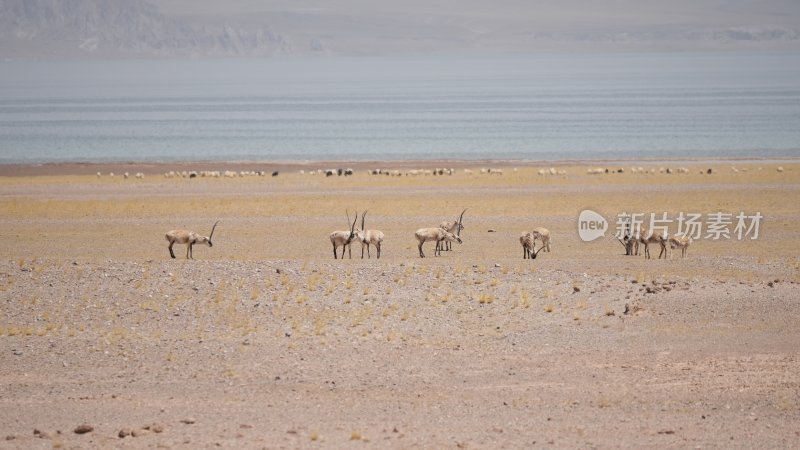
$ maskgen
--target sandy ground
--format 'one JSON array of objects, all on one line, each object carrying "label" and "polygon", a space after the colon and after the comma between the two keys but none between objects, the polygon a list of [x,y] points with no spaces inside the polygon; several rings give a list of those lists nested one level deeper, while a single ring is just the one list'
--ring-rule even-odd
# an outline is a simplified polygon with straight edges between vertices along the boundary
[{"label": "sandy ground", "polygon": [[[800,289],[800,230],[800,163],[753,161],[748,162],[628,163],[593,164],[626,172],[589,176],[586,164],[561,164],[564,175],[537,175],[542,166],[498,162],[441,164],[458,168],[454,176],[376,176],[365,173],[372,163],[361,163],[352,177],[299,174],[331,164],[285,163],[278,177],[165,178],[159,174],[172,170],[245,170],[242,166],[212,163],[181,166],[69,166],[5,167],[0,180],[0,448],[618,448],[800,448]],[[665,260],[626,256],[612,236],[586,244],[577,237],[577,216],[586,207],[612,220],[618,212],[762,213],[759,239],[697,240],[683,259],[675,251]],[[364,258],[354,245],[352,259],[334,260],[328,233],[345,227],[345,210],[369,210],[366,225],[386,233],[381,259]],[[465,207],[463,243],[435,258],[431,243],[424,246],[427,258],[418,258],[414,230],[453,218]],[[193,262],[185,259],[185,246],[176,246],[177,260],[169,257],[164,232],[181,226],[205,233],[219,220],[212,247],[195,246]],[[518,235],[537,226],[547,226],[553,234],[552,252],[524,261]],[[659,167],[688,167],[689,174],[659,173]],[[122,178],[121,171],[145,172],[145,179]],[[503,175],[480,174],[481,167],[503,168]],[[411,169],[409,164],[375,163],[375,167]],[[654,174],[631,173],[632,166],[655,170]],[[75,433],[80,425],[90,425],[89,433]]]}]

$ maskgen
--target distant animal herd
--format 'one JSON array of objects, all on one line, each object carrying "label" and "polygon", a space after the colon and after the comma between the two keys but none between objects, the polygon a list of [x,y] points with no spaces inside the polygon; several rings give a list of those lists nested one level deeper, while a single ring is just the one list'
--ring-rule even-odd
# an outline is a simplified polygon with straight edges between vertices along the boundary
[{"label": "distant animal herd", "polygon": [[[163,173],[164,178],[233,178],[238,177],[265,176],[270,175],[274,178],[281,173],[276,170],[271,172],[262,170],[184,170],[182,171],[170,171]],[[685,167],[672,168],[668,167],[649,167],[633,166],[628,168],[618,167],[591,167],[585,170],[587,175],[618,174],[626,173],[651,175],[658,174],[691,174],[690,169]],[[400,176],[434,176],[453,175],[458,172],[453,168],[413,169],[392,169],[376,168],[366,171],[371,175]],[[297,172],[304,175],[323,175],[327,177],[340,176],[350,176],[355,174],[355,170],[351,168],[337,168],[335,169],[314,169],[308,170],[302,169]],[[475,174],[502,175],[506,172],[501,168],[482,168],[478,169],[464,168],[463,173],[469,175]],[[538,176],[568,176],[567,170],[550,167],[537,170]],[[125,179],[131,178],[144,179],[146,174],[139,172],[132,174],[125,171],[122,175]],[[748,168],[731,166],[731,172],[736,174],[749,172]],[[705,169],[699,169],[699,173],[709,175],[715,173],[716,169],[709,168]],[[775,169],[780,173],[785,172],[782,165]],[[103,176],[102,172],[97,172],[98,179]],[[106,175],[113,178],[115,173],[111,172]],[[511,171],[517,172],[518,168],[512,168]],[[760,166],[757,171],[763,170]]]},{"label": "distant animal herd", "polygon": [[[643,226],[634,227],[628,226],[623,237],[618,239],[625,249],[626,255],[638,256],[642,246],[645,259],[651,258],[649,244],[657,244],[660,250],[658,258],[667,258],[667,244],[672,250],[681,249],[681,258],[686,256],[688,247],[692,244],[692,238],[681,234],[670,236],[665,232],[655,232]],[[346,212],[349,230],[335,231],[329,235],[335,259],[344,258],[345,250],[352,259],[351,243],[361,243],[363,259],[366,248],[367,257],[371,258],[371,246],[376,248],[376,257],[380,258],[384,233],[379,230],[365,229],[366,210],[361,216],[361,228],[355,227],[358,217],[357,211],[351,224],[348,211]],[[434,255],[439,257],[442,251],[452,251],[452,242],[462,243],[461,234],[465,209],[457,219],[444,221],[436,227],[420,228],[413,233],[418,243],[419,257],[424,258],[423,243],[435,242]],[[551,237],[548,228],[538,227],[520,234],[519,240],[523,250],[523,259],[535,259],[541,251],[551,252]],[[215,223],[208,237],[191,231],[181,229],[169,231],[166,235],[170,256],[174,259],[173,244],[187,244],[187,259],[193,259],[192,248],[194,244],[212,245],[211,238],[216,227]],[[227,171],[171,171],[164,174],[165,178],[230,177],[264,176],[270,173],[263,171]],[[454,175],[457,171],[452,168],[390,170],[378,168],[367,171],[371,175],[402,176],[433,176]],[[634,174],[690,174],[690,169],[683,167],[674,169],[662,167],[658,168],[629,167],[628,172]],[[300,170],[300,174],[335,176],[349,176],[355,174],[352,168]],[[608,168],[596,167],[585,170],[587,175],[615,174],[626,173],[624,168]],[[465,167],[464,173],[469,175],[475,173],[501,176],[504,172],[501,168],[484,168],[473,170]],[[566,170],[552,167],[538,170],[539,176],[567,175]],[[747,168],[730,167],[733,173],[747,172]],[[699,172],[710,175],[715,173],[714,169],[708,168]],[[144,178],[144,174],[140,172],[133,175],[138,179]],[[776,170],[783,174],[784,168],[780,165]],[[280,171],[272,171],[271,176],[278,176]],[[131,175],[126,172],[122,175],[126,180]],[[541,243],[541,248],[536,249],[536,240]],[[341,247],[341,256],[337,253]],[[115,173],[108,173],[112,178]]]},{"label": "distant animal herd", "polygon": [[[361,258],[364,259],[364,252],[366,248],[367,257],[371,259],[371,245],[376,248],[376,258],[380,258],[384,235],[383,231],[365,228],[366,210],[361,215],[360,228],[356,226],[359,216],[357,210],[351,224],[348,210],[346,211],[348,230],[339,230],[331,232],[329,236],[332,246],[334,259],[344,259],[345,253],[352,259],[352,245],[355,241],[361,244]],[[667,257],[667,244],[673,249],[681,249],[681,257],[685,257],[688,248],[692,242],[692,238],[681,234],[670,236],[665,232],[655,232],[643,226],[635,227],[628,226],[623,237],[617,239],[625,247],[626,255],[639,255],[640,246],[644,247],[644,257],[650,259],[649,244],[657,244],[660,248],[659,259]],[[451,251],[452,241],[462,244],[461,233],[465,228],[463,224],[465,208],[457,219],[443,221],[436,227],[417,228],[414,235],[418,243],[419,257],[424,259],[423,244],[427,242],[435,242],[434,256],[440,256],[442,251]],[[523,251],[523,259],[536,259],[541,250],[550,253],[552,241],[550,231],[543,227],[537,227],[530,231],[525,231],[518,237]],[[168,249],[171,257],[176,258],[172,247],[177,243],[187,245],[186,259],[193,259],[193,244],[204,244],[212,248],[212,237],[219,220],[213,225],[209,236],[204,236],[192,231],[181,229],[171,230],[164,235],[169,243]],[[540,249],[536,249],[536,240],[540,242]],[[341,256],[337,253],[341,247]]]}]

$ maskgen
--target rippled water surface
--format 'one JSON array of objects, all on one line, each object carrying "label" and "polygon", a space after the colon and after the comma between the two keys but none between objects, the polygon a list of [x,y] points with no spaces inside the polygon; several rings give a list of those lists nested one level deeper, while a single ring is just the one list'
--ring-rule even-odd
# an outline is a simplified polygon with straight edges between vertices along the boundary
[{"label": "rippled water surface", "polygon": [[0,63],[0,163],[72,161],[272,160],[357,159],[568,159],[714,157],[783,157],[800,155],[800,53],[713,53],[451,57],[108,61],[7,61]]}]

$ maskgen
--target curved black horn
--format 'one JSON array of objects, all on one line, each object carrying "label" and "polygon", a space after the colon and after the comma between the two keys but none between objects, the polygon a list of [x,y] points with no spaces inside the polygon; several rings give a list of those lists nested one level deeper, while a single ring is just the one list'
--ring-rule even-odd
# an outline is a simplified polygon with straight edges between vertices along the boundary
[{"label": "curved black horn", "polygon": [[[358,218],[358,214],[356,210],[355,212],[355,216],[353,222],[351,226],[350,234],[351,238],[354,234],[354,229],[356,222]],[[348,219],[349,221],[349,216]]]},{"label": "curved black horn", "polygon": [[456,235],[459,236],[460,236],[460,232],[463,227],[462,222],[463,216],[467,209],[466,207],[462,212],[458,220],[456,227]]},{"label": "curved black horn", "polygon": [[365,229],[365,216],[367,212],[366,209],[362,215],[361,228],[363,232]]},{"label": "curved black horn", "polygon": [[[539,250],[534,252],[533,255],[532,259],[536,259],[536,257],[540,251],[541,252],[545,247],[544,243],[540,248]],[[535,246],[534,249],[535,251]]]},{"label": "curved black horn", "polygon": [[209,236],[209,240],[210,242],[213,235],[214,231],[216,227],[219,222],[219,220],[215,222],[215,223],[212,227],[212,228],[211,232]]}]

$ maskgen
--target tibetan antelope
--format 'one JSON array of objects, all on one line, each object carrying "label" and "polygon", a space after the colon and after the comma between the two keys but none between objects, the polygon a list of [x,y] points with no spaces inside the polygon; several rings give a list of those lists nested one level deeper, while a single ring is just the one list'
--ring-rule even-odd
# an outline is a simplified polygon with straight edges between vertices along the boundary
[{"label": "tibetan antelope", "polygon": [[380,258],[381,250],[381,245],[384,238],[384,232],[377,230],[369,230],[365,229],[365,219],[366,211],[362,214],[361,229],[356,234],[356,238],[362,243],[362,260],[365,245],[367,249],[368,258],[371,258],[370,251],[370,244],[375,245],[378,259]]},{"label": "tibetan antelope", "polygon": [[350,231],[335,231],[330,234],[330,240],[333,246],[334,259],[337,259],[337,250],[339,246],[342,246],[342,252],[341,259],[344,258],[345,249],[348,249],[351,260],[352,258],[351,250],[350,246],[352,242],[356,237],[356,231],[355,226],[358,216],[357,212],[352,224],[350,224],[349,217],[349,212],[346,211],[347,216],[350,227]]},{"label": "tibetan antelope", "polygon": [[639,232],[642,225],[638,225],[633,226],[629,220],[623,224],[622,237],[618,235],[616,237],[620,244],[625,248],[626,256],[638,256],[639,252],[639,243],[640,245]]},{"label": "tibetan antelope", "polygon": [[538,227],[533,229],[531,233],[533,238],[533,242],[534,246],[537,239],[541,241],[542,247],[545,251],[549,253],[551,251],[550,246],[551,239],[549,229],[542,227]]},{"label": "tibetan antelope", "polygon": [[[616,238],[625,249],[626,253],[626,256],[631,256],[638,255],[638,240],[632,235],[629,222],[624,229],[623,237],[621,238],[617,234]],[[634,247],[636,247],[636,251],[634,254]]]},{"label": "tibetan antelope", "polygon": [[538,253],[545,249],[545,245],[542,245],[539,250],[535,250],[535,242],[536,238],[534,232],[523,232],[520,237],[520,242],[522,246],[523,250],[523,259],[536,259]]},{"label": "tibetan antelope", "polygon": [[[458,219],[453,221],[444,221],[439,224],[439,227],[448,232],[456,235],[460,237],[460,233],[464,228],[462,219],[464,214],[467,209],[464,209]],[[452,243],[448,241],[441,244],[444,246],[443,250],[450,251]]]},{"label": "tibetan antelope", "polygon": [[638,244],[641,243],[644,247],[644,255],[646,259],[650,259],[651,257],[649,249],[649,244],[659,244],[660,247],[659,260],[663,254],[666,260],[667,256],[667,250],[666,245],[668,238],[668,233],[657,233],[642,226],[635,236],[638,242],[635,243],[636,254],[638,255]]},{"label": "tibetan antelope", "polygon": [[[642,235],[648,232],[646,227],[644,227],[640,224],[631,224],[630,220],[623,224],[622,237],[618,235],[616,237],[620,244],[625,248],[626,256],[639,256],[639,249]],[[656,242],[655,240],[650,242]]]},{"label": "tibetan antelope", "polygon": [[212,227],[211,233],[208,237],[200,235],[192,231],[182,229],[172,230],[166,233],[165,237],[169,244],[168,248],[171,256],[174,260],[176,257],[173,251],[173,246],[175,243],[182,244],[187,244],[187,259],[193,259],[193,254],[192,250],[194,244],[205,244],[212,248],[213,245],[211,240],[214,231],[219,221],[217,221]]},{"label": "tibetan antelope", "polygon": [[[549,247],[549,239],[542,238],[541,232],[536,230],[545,230],[543,228],[538,228],[535,230],[523,232],[519,237],[519,242],[522,246],[522,259],[536,259],[536,256],[543,250]],[[542,240],[542,246],[536,251],[536,239]]]},{"label": "tibetan antelope", "polygon": [[674,249],[679,248],[681,249],[681,258],[685,257],[688,247],[693,242],[692,238],[683,234],[679,234],[669,238],[670,248],[674,250]]},{"label": "tibetan antelope", "polygon": [[455,235],[438,227],[433,228],[423,228],[419,229],[415,232],[415,236],[419,243],[418,248],[420,257],[424,258],[425,256],[422,249],[422,245],[426,242],[431,241],[436,241],[435,252],[435,256],[440,256],[441,248],[440,244],[444,241],[455,241],[461,244],[462,242],[461,238],[457,235]]}]

